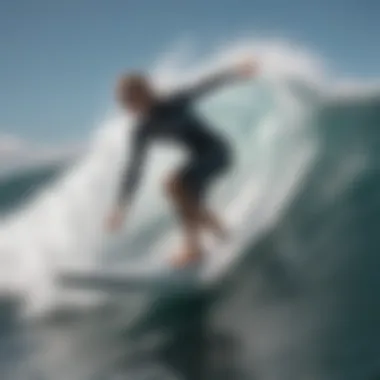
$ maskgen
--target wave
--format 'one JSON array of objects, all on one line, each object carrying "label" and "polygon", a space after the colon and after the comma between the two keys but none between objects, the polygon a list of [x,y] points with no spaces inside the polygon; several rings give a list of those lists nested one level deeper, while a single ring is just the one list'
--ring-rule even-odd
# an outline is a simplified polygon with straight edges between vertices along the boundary
[{"label": "wave", "polygon": [[[378,324],[380,310],[374,290],[379,287],[378,265],[379,183],[378,177],[379,159],[380,87],[375,83],[347,82],[345,78],[333,80],[316,57],[294,46],[265,42],[245,43],[225,48],[204,62],[195,63],[196,70],[191,72],[174,61],[164,59],[152,68],[158,87],[168,90],[242,55],[258,55],[264,69],[260,78],[249,83],[224,89],[197,105],[199,112],[229,138],[237,153],[237,166],[229,178],[221,182],[212,199],[214,206],[221,209],[237,199],[250,198],[236,213],[242,227],[250,232],[249,239],[242,242],[238,264],[231,272],[230,281],[219,289],[220,297],[206,317],[212,331],[222,330],[233,333],[236,344],[243,348],[239,364],[249,377],[293,379],[304,378],[341,380],[375,378],[378,373]],[[103,220],[112,204],[126,157],[131,120],[117,115],[101,125],[92,139],[87,153],[68,166],[43,168],[4,180],[0,186],[0,204],[9,212],[0,225],[0,280],[3,290],[21,296],[26,306],[25,315],[34,317],[47,316],[58,308],[71,306],[76,311],[100,300],[84,294],[72,294],[57,287],[55,275],[63,269],[127,267],[133,263],[154,264],[160,239],[176,227],[160,188],[161,177],[178,164],[183,157],[179,151],[158,147],[153,152],[140,195],[125,230],[119,237],[109,237],[104,235]],[[58,354],[61,362],[46,369],[51,377],[64,372],[62,362],[68,363],[71,370],[97,373],[100,366],[113,362],[132,344],[123,342],[125,324],[129,331],[157,329],[161,331],[168,321],[186,323],[199,311],[199,302],[186,299],[172,300],[122,299],[120,315],[92,315],[82,325],[57,339],[53,333],[52,350],[43,353],[41,361],[52,362]],[[35,186],[33,195],[24,200],[27,191]],[[79,350],[87,354],[75,357]],[[92,339],[82,338],[87,333]]]},{"label": "wave", "polygon": [[360,99],[334,102],[325,102],[317,107],[311,127],[317,131],[318,154],[278,221],[267,233],[247,247],[248,255],[234,274],[234,281],[229,282],[228,294],[217,308],[216,324],[234,332],[234,339],[243,347],[242,366],[252,377],[294,379],[298,378],[333,379],[377,378],[379,373],[377,341],[379,337],[378,321],[380,309],[375,290],[379,287],[378,266],[379,262],[378,249],[379,244],[378,229],[380,215],[379,200],[379,145],[380,100],[378,96],[364,99]]},{"label": "wave", "polygon": [[[58,178],[9,216],[2,226],[1,256],[5,273],[2,277],[3,286],[10,291],[22,294],[28,301],[28,311],[44,313],[60,304],[81,299],[79,304],[86,304],[84,298],[64,292],[55,285],[55,276],[61,269],[76,267],[111,267],[140,259],[149,264],[151,257],[145,253],[156,252],[152,248],[161,236],[174,228],[169,208],[161,193],[160,178],[177,165],[183,158],[181,152],[163,147],[154,149],[140,195],[126,229],[121,236],[111,239],[103,233],[104,218],[112,205],[118,184],[120,171],[125,163],[131,120],[116,115],[99,128],[91,142],[89,151]],[[216,207],[220,207],[238,197],[242,189],[254,194],[250,208],[254,215],[256,209],[263,229],[275,226],[287,204],[293,200],[309,171],[325,152],[325,142],[321,141],[318,121],[327,111],[323,104],[344,102],[344,88],[331,94],[327,91],[323,71],[319,61],[303,50],[290,45],[262,42],[233,45],[203,62],[192,65],[197,68],[190,72],[174,62],[164,59],[151,70],[159,88],[167,90],[180,85],[196,76],[246,55],[258,57],[263,69],[261,77],[246,84],[224,89],[197,105],[199,112],[229,138],[237,153],[238,163],[231,177],[220,184],[213,198]],[[53,169],[49,172],[41,172],[22,179],[20,189],[34,181],[44,184],[62,171]],[[347,164],[347,174],[353,167]]]},{"label": "wave", "polygon": [[[215,292],[205,292],[187,297],[153,299],[152,306],[130,325],[131,334],[143,334],[181,328],[178,341],[171,339],[168,347],[164,344],[153,352],[162,365],[177,368],[181,355],[186,356],[195,333],[205,346],[218,333],[225,342],[216,343],[219,349],[225,349],[230,353],[220,367],[234,365],[243,378],[282,379],[312,378],[317,380],[376,379],[379,373],[378,349],[380,305],[375,290],[380,286],[378,248],[379,244],[378,229],[380,214],[379,147],[380,97],[360,98],[355,101],[325,101],[315,104],[313,115],[308,121],[308,126],[316,132],[313,136],[318,152],[307,164],[307,170],[302,173],[302,180],[288,193],[290,197],[270,227],[257,236],[253,233],[241,252],[240,262],[233,270],[227,281]],[[206,327],[205,336],[193,327],[198,321]],[[192,371],[188,368],[181,371],[185,377]],[[248,223],[250,230],[254,231],[254,223]],[[207,370],[213,365],[206,361]],[[255,216],[261,221],[262,213]],[[202,311],[205,304],[207,312]]]}]

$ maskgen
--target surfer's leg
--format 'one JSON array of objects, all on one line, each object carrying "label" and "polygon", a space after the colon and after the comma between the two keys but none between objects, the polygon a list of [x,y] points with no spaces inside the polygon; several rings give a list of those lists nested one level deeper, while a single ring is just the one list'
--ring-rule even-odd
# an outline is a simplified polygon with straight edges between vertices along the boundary
[{"label": "surfer's leg", "polygon": [[179,258],[180,263],[198,259],[201,255],[200,231],[201,223],[196,199],[192,197],[190,192],[186,190],[186,187],[179,176],[175,176],[169,180],[167,187],[167,191],[180,217],[184,232],[185,242],[184,254]]},{"label": "surfer's leg", "polygon": [[228,169],[229,165],[229,160],[227,152],[224,150],[213,150],[208,154],[200,157],[193,165],[188,167],[183,173],[183,181],[185,186],[194,196],[198,200],[196,205],[197,209],[196,211],[199,222],[204,228],[209,230],[217,237],[224,240],[227,236],[227,232],[220,218],[210,208],[206,206],[207,202],[207,194],[216,179]]},{"label": "surfer's leg", "polygon": [[192,160],[186,165],[173,177],[169,180],[167,188],[168,192],[176,207],[181,218],[184,229],[186,246],[185,249],[185,256],[191,258],[200,256],[201,252],[200,233],[202,229],[210,229],[217,236],[223,239],[227,237],[226,231],[222,223],[216,215],[209,208],[205,207],[207,193],[213,181],[228,168],[229,164],[228,156],[225,151],[217,150],[213,149],[209,154],[200,156]]},{"label": "surfer's leg", "polygon": [[182,187],[182,189],[177,189],[170,191],[172,197],[175,201],[177,209],[181,217],[185,224],[190,226],[192,233],[199,233],[203,228],[211,230],[215,235],[222,239],[226,237],[227,233],[221,221],[213,211],[197,200],[197,197],[187,189],[185,184],[179,184],[179,180],[177,179],[178,186]]}]

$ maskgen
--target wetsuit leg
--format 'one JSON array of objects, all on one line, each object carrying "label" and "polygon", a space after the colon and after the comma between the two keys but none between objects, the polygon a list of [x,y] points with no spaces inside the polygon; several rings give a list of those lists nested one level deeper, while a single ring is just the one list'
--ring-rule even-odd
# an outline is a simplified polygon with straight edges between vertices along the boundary
[{"label": "wetsuit leg", "polygon": [[219,149],[211,150],[207,154],[203,154],[189,160],[189,162],[179,171],[179,178],[188,191],[189,191],[196,201],[202,203],[207,195],[207,192],[209,188],[218,177],[226,172],[230,165],[229,159],[226,151]]}]

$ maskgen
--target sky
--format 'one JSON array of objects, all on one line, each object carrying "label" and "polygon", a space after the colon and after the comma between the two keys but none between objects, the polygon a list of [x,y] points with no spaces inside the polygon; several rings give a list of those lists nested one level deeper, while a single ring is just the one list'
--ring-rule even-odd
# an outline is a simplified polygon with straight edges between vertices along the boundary
[{"label": "sky", "polygon": [[84,138],[105,116],[112,102],[112,87],[118,74],[130,68],[147,68],[179,41],[191,38],[204,53],[215,44],[248,34],[258,38],[262,36],[284,37],[297,42],[321,54],[331,63],[336,71],[345,75],[366,78],[380,76],[380,50],[378,46],[380,33],[380,1],[376,0],[59,0],[0,0],[0,136],[6,134],[41,141],[68,141]]}]

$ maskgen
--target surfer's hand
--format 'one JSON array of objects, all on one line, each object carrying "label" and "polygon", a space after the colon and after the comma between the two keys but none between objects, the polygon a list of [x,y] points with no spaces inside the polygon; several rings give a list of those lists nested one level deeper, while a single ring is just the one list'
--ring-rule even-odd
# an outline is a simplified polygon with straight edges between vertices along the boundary
[{"label": "surfer's hand", "polygon": [[246,59],[236,65],[236,71],[238,75],[244,78],[249,78],[253,76],[257,73],[258,69],[258,62],[252,59]]},{"label": "surfer's hand", "polygon": [[120,230],[123,225],[125,218],[125,210],[124,210],[120,208],[117,208],[111,212],[106,222],[106,226],[108,230],[108,231],[113,232]]}]

